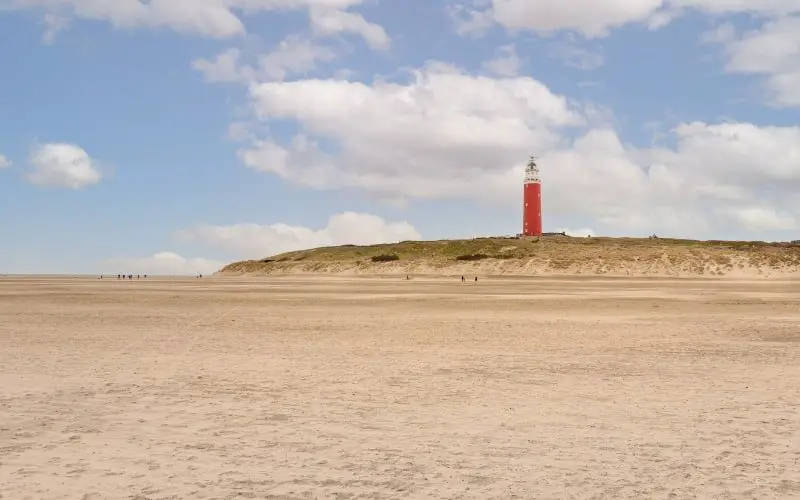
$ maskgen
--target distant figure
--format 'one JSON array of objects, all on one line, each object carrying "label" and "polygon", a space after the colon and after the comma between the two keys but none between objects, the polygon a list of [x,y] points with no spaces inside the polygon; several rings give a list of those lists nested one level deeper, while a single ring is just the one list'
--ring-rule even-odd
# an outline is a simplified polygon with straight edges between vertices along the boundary
[{"label": "distant figure", "polygon": [[478,281],[478,277],[476,276],[474,280],[476,283]]},{"label": "distant figure", "polygon": [[144,279],[147,279],[147,274],[145,274],[144,277]]},{"label": "distant figure", "polygon": [[462,274],[461,281],[464,282],[465,282],[465,278]]},{"label": "distant figure", "polygon": [[408,275],[406,275],[406,280],[409,280],[410,279]]}]

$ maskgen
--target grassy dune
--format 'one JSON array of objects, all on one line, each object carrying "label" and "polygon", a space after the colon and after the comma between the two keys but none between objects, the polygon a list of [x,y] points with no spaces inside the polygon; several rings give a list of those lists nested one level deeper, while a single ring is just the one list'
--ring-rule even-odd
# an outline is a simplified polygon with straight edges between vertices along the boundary
[{"label": "grassy dune", "polygon": [[753,276],[776,277],[800,275],[800,244],[727,241],[703,241],[672,239],[624,238],[573,238],[561,236],[552,236],[539,239],[493,238],[480,238],[468,240],[416,241],[366,246],[349,245],[290,252],[259,260],[236,262],[225,267],[218,273],[224,275],[291,274],[306,273],[359,274],[427,274],[450,275],[468,273],[488,275],[564,275],[677,276]]}]

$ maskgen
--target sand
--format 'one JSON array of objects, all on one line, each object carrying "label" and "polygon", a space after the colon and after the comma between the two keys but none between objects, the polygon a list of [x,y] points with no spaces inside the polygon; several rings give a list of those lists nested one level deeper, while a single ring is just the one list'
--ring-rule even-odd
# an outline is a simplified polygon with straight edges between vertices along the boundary
[{"label": "sand", "polygon": [[316,278],[111,280],[0,277],[0,495],[3,499],[334,498],[799,498],[800,482],[800,281],[771,281],[569,278],[483,279],[477,283],[443,278],[412,279]]},{"label": "sand", "polygon": [[346,245],[288,252],[263,259],[234,262],[222,268],[216,275],[257,277],[285,275],[316,275],[361,276],[414,274],[419,275],[458,276],[472,274],[512,277],[534,276],[545,277],[599,276],[610,277],[671,277],[675,278],[724,277],[736,279],[800,279],[800,244],[779,243],[635,238],[574,238],[555,236],[540,239],[491,237],[465,240],[416,241],[367,246]]}]

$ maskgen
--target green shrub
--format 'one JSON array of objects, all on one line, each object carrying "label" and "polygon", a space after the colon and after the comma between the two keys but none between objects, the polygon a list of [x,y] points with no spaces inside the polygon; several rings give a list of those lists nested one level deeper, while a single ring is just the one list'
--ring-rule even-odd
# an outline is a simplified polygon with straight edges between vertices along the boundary
[{"label": "green shrub", "polygon": [[394,254],[381,254],[383,255],[379,255],[371,257],[372,262],[387,262],[396,261],[400,260],[399,256]]},{"label": "green shrub", "polygon": [[487,259],[492,257],[485,254],[467,254],[465,255],[460,255],[456,257],[456,260],[463,261],[475,261]]}]

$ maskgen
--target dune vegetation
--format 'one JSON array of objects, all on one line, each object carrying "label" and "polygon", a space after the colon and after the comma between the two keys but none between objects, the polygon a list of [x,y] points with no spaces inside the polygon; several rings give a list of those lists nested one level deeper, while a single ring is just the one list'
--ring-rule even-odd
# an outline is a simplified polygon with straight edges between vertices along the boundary
[{"label": "dune vegetation", "polygon": [[314,273],[335,274],[378,274],[451,275],[468,273],[487,275],[590,275],[648,276],[755,276],[774,277],[800,275],[800,243],[770,243],[754,241],[704,241],[657,238],[575,238],[557,235],[538,238],[491,237],[466,240],[414,241],[366,246],[346,245],[289,252],[262,259],[237,262],[225,266],[218,275],[252,275]]}]

